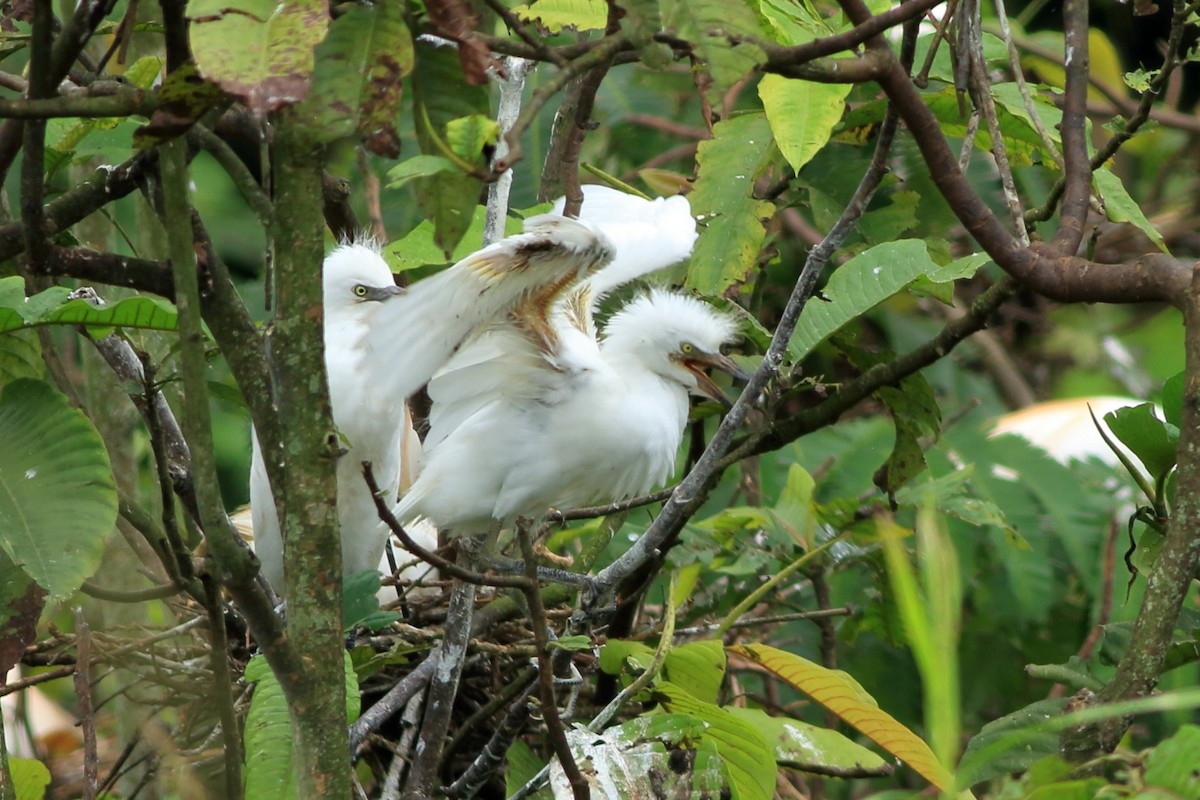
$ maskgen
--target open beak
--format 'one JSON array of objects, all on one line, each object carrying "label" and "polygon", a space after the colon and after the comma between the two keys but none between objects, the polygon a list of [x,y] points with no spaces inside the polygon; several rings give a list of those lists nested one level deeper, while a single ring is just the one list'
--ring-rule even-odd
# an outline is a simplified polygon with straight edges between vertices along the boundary
[{"label": "open beak", "polygon": [[727,373],[737,380],[748,381],[750,376],[733,362],[730,358],[720,353],[714,354],[698,354],[682,360],[682,364],[695,376],[697,384],[696,388],[699,392],[721,404],[726,409],[732,407],[732,402],[704,370],[711,368],[717,369]]}]

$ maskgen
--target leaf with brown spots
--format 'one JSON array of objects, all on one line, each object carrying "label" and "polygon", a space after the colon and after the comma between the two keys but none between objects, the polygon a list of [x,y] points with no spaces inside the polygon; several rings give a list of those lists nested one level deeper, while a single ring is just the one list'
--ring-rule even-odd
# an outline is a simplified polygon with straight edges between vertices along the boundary
[{"label": "leaf with brown spots", "polygon": [[474,28],[478,21],[478,16],[465,0],[428,0],[425,4],[426,10],[430,17],[446,36],[458,43],[458,55],[467,85],[479,86],[487,83],[487,69],[492,63],[492,57],[486,43],[476,37]]},{"label": "leaf with brown spots", "polygon": [[254,113],[263,114],[297,102],[307,94],[314,65],[314,49],[324,38],[329,26],[328,0],[287,0],[277,3],[272,0],[192,0],[188,7],[192,51],[201,73],[228,93],[240,99]]},{"label": "leaf with brown spots", "polygon": [[318,47],[311,91],[303,102],[300,118],[307,120],[325,141],[352,135],[356,129],[370,151],[385,157],[397,158],[400,150],[397,120],[404,78],[412,71],[414,62],[413,42],[398,3],[385,3],[372,6],[354,6],[333,23],[328,36]]}]

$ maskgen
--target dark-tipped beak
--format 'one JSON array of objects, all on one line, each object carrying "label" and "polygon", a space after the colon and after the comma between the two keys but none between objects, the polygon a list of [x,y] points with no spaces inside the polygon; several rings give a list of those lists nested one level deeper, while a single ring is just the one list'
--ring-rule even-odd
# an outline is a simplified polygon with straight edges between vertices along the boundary
[{"label": "dark-tipped beak", "polygon": [[683,364],[695,376],[697,383],[696,390],[719,403],[727,409],[732,407],[732,402],[704,370],[708,368],[717,369],[727,373],[737,380],[748,381],[750,376],[733,362],[729,357],[718,353],[715,354],[697,354],[683,360]]}]

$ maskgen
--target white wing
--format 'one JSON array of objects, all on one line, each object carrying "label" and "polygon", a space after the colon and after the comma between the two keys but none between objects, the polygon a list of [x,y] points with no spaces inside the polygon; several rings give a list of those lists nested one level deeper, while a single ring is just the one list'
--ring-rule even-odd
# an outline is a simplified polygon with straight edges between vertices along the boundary
[{"label": "white wing", "polygon": [[[564,289],[548,306],[534,307],[523,303],[509,319],[497,322],[470,339],[429,384],[432,406],[426,447],[433,447],[494,398],[501,397],[515,401],[552,397],[564,375],[594,368],[598,355],[592,314],[599,300],[614,288],[688,258],[697,237],[696,224],[685,196],[647,200],[602,185],[586,185],[579,220],[615,247],[612,262]],[[566,199],[558,199],[552,213],[562,213]],[[538,330],[537,319],[548,320],[548,330]]]},{"label": "white wing", "polygon": [[402,296],[384,304],[375,317],[370,338],[374,363],[387,365],[381,378],[386,392],[399,403],[423,386],[477,327],[496,318],[521,301],[559,292],[561,288],[612,259],[612,247],[602,236],[576,221],[549,214],[527,219],[524,232],[478,251],[446,270],[411,286]]}]

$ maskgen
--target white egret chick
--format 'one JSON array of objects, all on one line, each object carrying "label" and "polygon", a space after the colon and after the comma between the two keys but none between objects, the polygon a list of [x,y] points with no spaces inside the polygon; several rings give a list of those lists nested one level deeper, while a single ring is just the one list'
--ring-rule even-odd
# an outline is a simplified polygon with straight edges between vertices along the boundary
[{"label": "white egret chick", "polygon": [[[485,365],[506,375],[505,391],[488,399],[448,431],[438,428],[445,419],[435,419],[426,443],[426,462],[416,482],[395,509],[402,524],[421,516],[459,534],[479,533],[519,517],[540,517],[550,508],[570,508],[639,495],[659,486],[671,475],[687,421],[689,392],[728,402],[704,370],[713,367],[738,375],[742,372],[719,350],[735,336],[737,326],[730,317],[687,295],[654,289],[631,302],[609,320],[601,343],[578,330],[550,341],[526,335],[524,350],[513,350]],[[429,386],[436,410],[439,399],[439,377]]]},{"label": "white egret chick", "polygon": [[[412,431],[405,415],[405,400],[428,381],[475,329],[505,313],[519,302],[538,303],[612,258],[612,246],[600,235],[572,219],[549,213],[526,220],[524,232],[480,250],[447,269],[404,289],[396,287],[390,270],[375,248],[359,244],[342,245],[325,260],[324,271],[324,333],[333,419],[347,449],[337,463],[337,499],[344,574],[378,568],[387,536],[361,472],[361,461],[371,461],[377,481],[394,503],[401,474],[401,441]],[[255,436],[250,484],[255,546],[265,576],[278,593],[284,589],[284,553],[278,520],[259,444]]]}]

